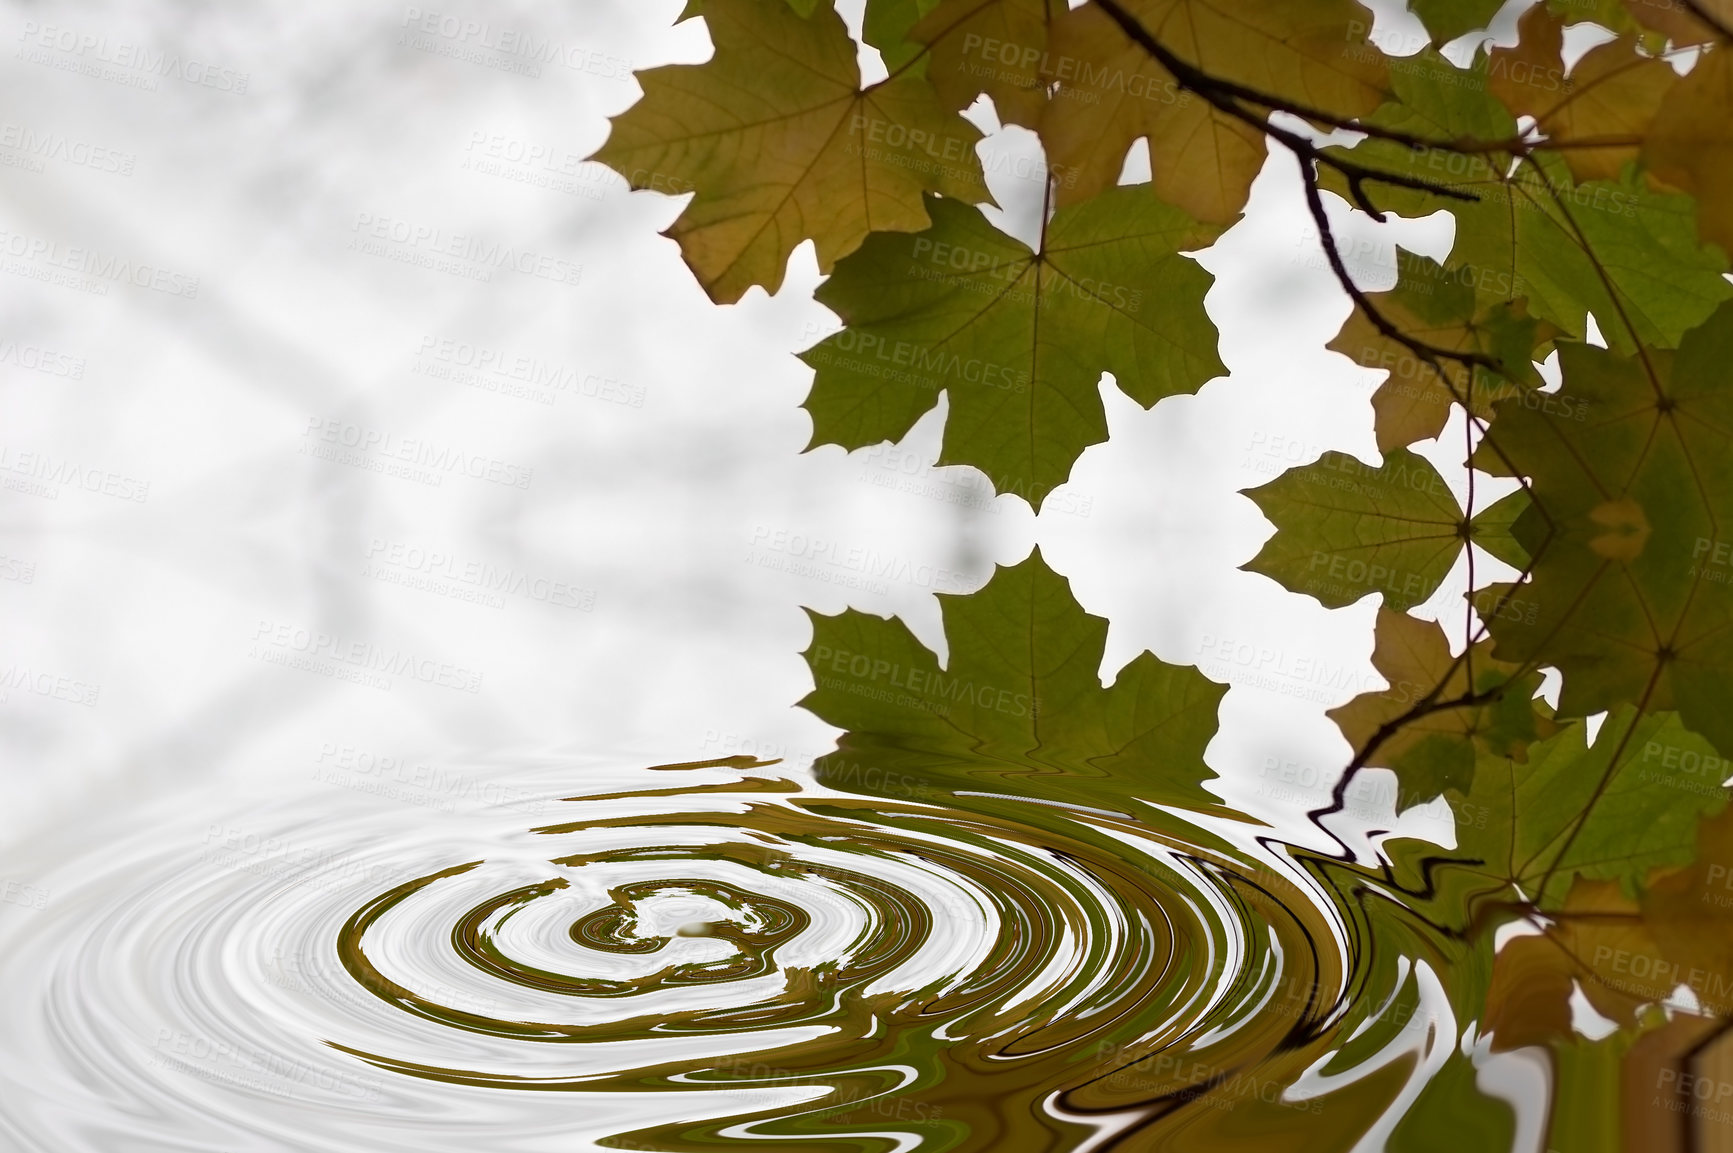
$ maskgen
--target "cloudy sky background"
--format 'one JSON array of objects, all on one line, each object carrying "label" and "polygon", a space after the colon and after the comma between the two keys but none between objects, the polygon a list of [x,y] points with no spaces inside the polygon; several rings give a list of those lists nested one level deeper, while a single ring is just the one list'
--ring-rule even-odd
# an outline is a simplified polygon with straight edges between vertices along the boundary
[{"label": "cloudy sky background", "polygon": [[[1210,756],[1224,794],[1257,811],[1300,812],[1321,797],[1348,751],[1324,713],[1356,688],[1319,689],[1295,668],[1350,662],[1359,688],[1380,684],[1368,661],[1376,597],[1335,613],[1240,570],[1270,529],[1241,490],[1335,448],[1375,461],[1367,399],[1378,378],[1323,348],[1348,310],[1309,236],[1290,159],[1273,158],[1244,221],[1201,259],[1219,278],[1209,300],[1231,375],[1145,412],[1104,382],[1112,439],[1088,451],[1040,518],[966,468],[933,469],[943,406],[894,447],[806,452],[809,369],[793,356],[836,324],[810,297],[820,277],[803,249],[779,295],[713,306],[661,235],[682,202],[639,192],[584,158],[639,93],[630,70],[709,55],[700,22],[671,27],[682,0],[450,6],[334,2],[2,4],[0,184],[0,670],[11,670],[0,710],[0,849],[21,876],[76,848],[84,823],[181,796],[196,805],[300,790],[333,756],[469,764],[522,755],[688,760],[745,752],[802,758],[825,751],[835,731],[791,706],[810,689],[805,608],[895,614],[943,653],[937,593],[971,590],[1038,544],[1087,609],[1112,622],[1103,678],[1145,649],[1233,684]],[[287,664],[318,634],[439,662],[441,685],[403,675],[358,685]],[[1027,233],[1039,202],[1039,147],[1015,129],[986,141],[1004,228]],[[524,75],[508,55],[416,30],[420,10],[555,40],[569,59]],[[1376,227],[1342,213],[1369,287],[1393,280],[1392,237],[1442,257],[1447,221]],[[465,262],[426,267],[427,250],[460,236],[536,254],[541,276]],[[462,456],[477,476],[392,476],[388,454],[415,440]],[[523,591],[480,601],[448,595],[471,565],[523,574]],[[157,270],[144,286],[67,273],[77,249]],[[552,369],[566,387],[524,397],[488,365],[523,357]],[[848,567],[853,548],[907,563],[908,579],[878,580]],[[137,46],[187,62],[166,77],[138,66]],[[1383,12],[1378,34],[1394,45],[1413,34],[1405,16]],[[1312,794],[1270,789],[1272,757]],[[1454,580],[1433,603],[1461,604]]]}]

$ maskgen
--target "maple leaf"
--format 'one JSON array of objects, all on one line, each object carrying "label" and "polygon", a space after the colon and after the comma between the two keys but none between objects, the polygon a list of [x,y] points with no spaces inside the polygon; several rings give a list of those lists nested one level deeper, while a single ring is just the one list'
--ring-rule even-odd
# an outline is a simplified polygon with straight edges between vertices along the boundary
[{"label": "maple leaf", "polygon": [[[1627,353],[1640,344],[1670,348],[1733,292],[1723,277],[1725,255],[1697,242],[1694,203],[1690,197],[1652,192],[1634,173],[1619,181],[1574,182],[1559,155],[1540,153],[1519,162],[1486,144],[1515,138],[1513,114],[1488,90],[1488,63],[1483,56],[1472,69],[1457,69],[1428,49],[1391,74],[1398,98],[1370,117],[1367,123],[1431,140],[1477,142],[1468,152],[1445,146],[1417,150],[1393,140],[1370,138],[1351,150],[1326,150],[1380,171],[1470,196],[1472,200],[1445,200],[1434,192],[1395,186],[1377,188],[1380,207],[1407,216],[1422,216],[1447,206],[1456,218],[1456,238],[1445,266],[1475,285],[1480,302],[1491,305],[1526,296],[1530,313],[1580,341],[1592,312],[1610,345]],[[1322,183],[1348,196],[1344,177],[1325,167]]]},{"label": "maple leaf", "polygon": [[[1701,817],[1721,811],[1728,793],[1712,775],[1719,759],[1712,743],[1687,727],[1678,713],[1638,714],[1623,708],[1608,715],[1600,738],[1585,749],[1587,725],[1575,725],[1529,750],[1530,771],[1525,777],[1507,760],[1519,796],[1533,799],[1518,815],[1516,844],[1530,851],[1522,870],[1514,874],[1542,909],[1553,907],[1561,878],[1572,877],[1619,882],[1627,893],[1637,892],[1652,869],[1685,864],[1696,854],[1695,835]],[[1537,867],[1546,859],[1546,873]]]},{"label": "maple leaf", "polygon": [[1523,762],[1532,743],[1556,733],[1558,727],[1534,699],[1543,677],[1491,657],[1489,642],[1478,644],[1468,660],[1452,658],[1447,635],[1440,625],[1385,608],[1378,614],[1372,663],[1389,687],[1362,694],[1328,714],[1358,752],[1400,718],[1408,722],[1391,729],[1366,759],[1366,765],[1394,769],[1405,795],[1421,802],[1452,790],[1469,794],[1478,758],[1491,755]]},{"label": "maple leaf", "polygon": [[[1561,910],[1576,880],[1612,883],[1634,901],[1654,870],[1685,865],[1695,856],[1698,821],[1724,808],[1728,793],[1710,771],[1727,763],[1704,737],[1686,728],[1676,713],[1642,714],[1627,706],[1610,715],[1592,745],[1585,721],[1573,721],[1528,748],[1526,760],[1481,752],[1468,787],[1455,782],[1445,791],[1456,813],[1456,848],[1442,858],[1437,847],[1406,838],[1385,842],[1385,851],[1405,875],[1431,878],[1421,902],[1439,922],[1489,931],[1526,908],[1549,916]],[[1502,918],[1488,915],[1488,905],[1506,910]]]},{"label": "maple leaf", "polygon": [[1484,445],[1479,453],[1489,471],[1513,471],[1530,477],[1536,506],[1519,517],[1514,531],[1535,558],[1530,584],[1516,591],[1535,608],[1526,615],[1495,614],[1489,625],[1500,658],[1536,667],[1553,664],[1564,674],[1560,713],[1580,717],[1633,701],[1653,710],[1677,708],[1691,727],[1733,751],[1733,656],[1725,642],[1733,621],[1733,573],[1727,527],[1733,520],[1733,394],[1726,388],[1726,366],[1733,361],[1733,303],[1686,337],[1676,354],[1655,349],[1633,358],[1585,345],[1561,346],[1562,396],[1572,401],[1571,415],[1503,404],[1491,435],[1502,452],[1495,460]]},{"label": "maple leaf", "polygon": [[1291,591],[1309,594],[1331,609],[1350,604],[1375,591],[1383,594],[1385,608],[1405,610],[1431,597],[1468,540],[1488,541],[1509,531],[1502,526],[1506,510],[1495,505],[1469,524],[1460,503],[1430,462],[1404,449],[1388,451],[1381,466],[1370,466],[1343,452],[1326,452],[1315,464],[1292,469],[1247,493],[1278,531],[1244,568],[1269,576]]},{"label": "maple leaf", "polygon": [[[1495,1033],[1495,1051],[1533,1044],[1561,1044],[1572,1032],[1571,996],[1577,987],[1598,1013],[1628,1029],[1657,1021],[1653,1007],[1671,999],[1681,987],[1689,989],[1704,1017],[1676,1017],[1669,1029],[1685,1028],[1687,1043],[1671,1047],[1686,1054],[1733,1012],[1733,834],[1733,808],[1698,823],[1698,858],[1683,867],[1658,870],[1639,897],[1617,882],[1578,879],[1538,934],[1513,939],[1497,956],[1487,1006],[1487,1024]],[[1733,767],[1721,760],[1716,781]]]},{"label": "maple leaf", "polygon": [[[1624,8],[1635,21],[1664,35],[1676,45],[1687,46],[1728,40],[1727,29],[1733,28],[1733,0],[1693,0],[1697,12],[1678,0],[1659,2],[1655,0],[1624,0]],[[1706,22],[1697,13],[1707,16],[1712,23]]]},{"label": "maple leaf", "polygon": [[[1477,510],[1472,525],[1472,537],[1475,544],[1497,559],[1519,571],[1526,571],[1531,559],[1525,547],[1514,535],[1514,525],[1528,510],[1532,502],[1526,491],[1518,490],[1486,507]],[[1495,599],[1476,598],[1482,601],[1477,607],[1487,612],[1498,611],[1501,607]],[[1537,394],[1551,399],[1552,393]]]},{"label": "maple leaf", "polygon": [[1419,18],[1429,34],[1440,43],[1449,42],[1466,33],[1487,27],[1504,0],[1412,0],[1410,11]]},{"label": "maple leaf", "polygon": [[[1695,860],[1653,879],[1642,895],[1641,906],[1645,924],[1661,955],[1674,965],[1673,975],[1693,990],[1703,1011],[1721,1017],[1733,1015],[1733,808],[1700,823]],[[1703,789],[1720,791],[1720,781],[1733,774],[1733,764],[1725,759],[1689,759],[1682,750],[1674,758],[1673,774],[1696,781]]]},{"label": "maple leaf", "polygon": [[981,132],[941,104],[926,79],[905,73],[861,91],[855,46],[829,0],[822,0],[809,18],[801,18],[782,0],[704,0],[701,11],[716,49],[712,60],[702,65],[672,65],[639,74],[645,97],[614,120],[610,138],[593,157],[624,176],[632,187],[689,190],[694,197],[669,230],[701,285],[717,302],[734,302],[753,284],[775,293],[782,283],[787,257],[802,240],[813,240],[821,271],[860,245],[870,231],[918,231],[929,224],[922,193],[935,192],[972,202],[990,201],[974,150]]},{"label": "maple leaf", "polygon": [[825,721],[848,730],[838,750],[814,766],[820,778],[842,778],[862,760],[909,779],[967,789],[1007,791],[1095,806],[1136,797],[1192,806],[1213,802],[1199,783],[1210,775],[1202,755],[1217,726],[1217,708],[1226,690],[1189,667],[1168,665],[1145,652],[1120,671],[1110,687],[1102,686],[1099,671],[1106,640],[1106,621],[1082,612],[1064,579],[1051,571],[1037,552],[1021,564],[1000,570],[983,590],[967,596],[939,595],[950,653],[944,665],[900,623],[851,610],[833,617],[812,613],[813,641],[805,653],[817,686],[800,704]]},{"label": "maple leaf", "polygon": [[[1435,965],[1460,1021],[1480,1018],[1480,1033],[1495,1031],[1494,1048],[1569,1041],[1573,982],[1580,982],[1598,1010],[1626,1025],[1637,1024],[1641,1007],[1665,998],[1673,983],[1634,980],[1629,967],[1637,956],[1646,979],[1667,971],[1646,906],[1661,899],[1666,878],[1693,861],[1709,815],[1728,811],[1721,781],[1733,767],[1673,714],[1643,715],[1628,707],[1609,717],[1592,745],[1585,722],[1575,721],[1530,747],[1526,761],[1482,751],[1470,783],[1456,781],[1446,790],[1456,817],[1456,848],[1446,851],[1407,836],[1382,842],[1390,867],[1381,877],[1368,868],[1332,862],[1320,870],[1344,907],[1362,906],[1375,939],[1371,964],[1389,969],[1386,945]],[[1505,927],[1521,920],[1532,928],[1494,952]]]},{"label": "maple leaf", "polygon": [[1067,65],[1049,52],[1049,24],[1068,8],[1063,0],[944,0],[912,30],[912,38],[927,48],[929,77],[946,106],[960,110],[968,107],[980,93],[990,96],[1000,122],[1035,129],[1048,102],[1050,85]]},{"label": "maple leaf", "polygon": [[[1096,3],[1071,10],[1052,24],[1051,55],[1064,63],[1039,130],[1050,161],[1067,176],[1057,192],[1062,205],[1086,200],[1116,183],[1131,144],[1141,136],[1149,139],[1153,187],[1162,197],[1201,220],[1226,225],[1238,216],[1267,153],[1262,128],[1222,110],[1187,89],[1178,77],[1137,43]],[[1389,92],[1386,57],[1365,43],[1371,14],[1352,0],[1316,0],[1301,5],[1283,0],[1242,0],[1230,6],[1198,0],[1128,0],[1122,7],[1184,63],[1222,81],[1344,119],[1375,109]]]},{"label": "maple leaf", "polygon": [[[1720,811],[1694,823],[1696,853],[1684,849],[1668,855],[1682,863],[1655,869],[1639,895],[1621,880],[1577,878],[1537,935],[1517,938],[1499,952],[1489,996],[1487,1024],[1497,1032],[1496,1049],[1555,1042],[1571,1033],[1570,995],[1577,986],[1600,1014],[1626,1027],[1638,1024],[1641,1007],[1667,1001],[1681,985],[1691,990],[1704,1014],[1717,1018],[1733,1014],[1733,808],[1721,807],[1726,791],[1720,782],[1733,772],[1733,765],[1699,742],[1686,748],[1666,741],[1648,744],[1642,778],[1661,793],[1676,787],[1705,798],[1701,808]],[[1671,824],[1676,830],[1692,806],[1687,802],[1677,806]]]},{"label": "maple leaf", "polygon": [[[1627,1028],[1638,1024],[1641,1007],[1661,1002],[1682,982],[1720,999],[1705,1006],[1718,1014],[1733,1009],[1733,981],[1713,990],[1702,988],[1702,977],[1733,956],[1730,911],[1703,907],[1725,865],[1730,814],[1724,782],[1733,765],[1673,713],[1642,714],[1627,706],[1608,717],[1595,743],[1585,747],[1586,724],[1574,721],[1557,736],[1533,746],[1527,767],[1483,757],[1459,827],[1459,852],[1480,862],[1444,866],[1455,873],[1485,868],[1488,884],[1500,878],[1544,916],[1532,922],[1541,931],[1509,941],[1496,957],[1487,994],[1485,1028],[1495,1034],[1494,1049],[1558,1042],[1571,1034],[1573,991],[1579,987],[1597,1012]],[[1446,882],[1445,887],[1472,894],[1461,906],[1496,896],[1490,888]]]},{"label": "maple leaf", "polygon": [[1555,1043],[1572,1035],[1573,1014],[1570,1001],[1579,986],[1591,1006],[1602,1016],[1628,1028],[1636,1025],[1641,1007],[1664,1000],[1672,989],[1652,979],[1652,970],[1646,965],[1641,977],[1616,974],[1607,962],[1611,957],[1656,959],[1660,954],[1636,904],[1617,883],[1578,880],[1544,932],[1513,938],[1497,953],[1482,1025],[1494,1038],[1495,1051]]},{"label": "maple leaf", "polygon": [[1054,215],[1039,253],[993,227],[978,210],[950,201],[932,200],[933,228],[917,235],[876,234],[818,290],[817,299],[841,315],[848,327],[802,355],[817,371],[806,406],[814,418],[814,443],[838,443],[850,448],[901,438],[944,390],[949,399],[941,464],[971,464],[985,472],[1002,491],[1018,492],[1037,506],[1053,486],[1063,482],[1082,449],[1107,437],[1099,386],[1102,371],[1112,372],[1124,392],[1147,407],[1166,395],[1193,391],[1224,370],[1202,300],[1213,278],[1182,252],[1205,243],[1212,233],[1140,187],[1126,187]]},{"label": "maple leaf", "polygon": [[1643,146],[1643,156],[1657,177],[1697,197],[1699,226],[1704,236],[1725,248],[1733,249],[1733,198],[1726,193],[1733,178],[1733,87],[1733,64],[1725,47],[1709,53],[1670,91],[1658,111]]},{"label": "maple leaf", "polygon": [[[1633,38],[1622,37],[1593,47],[1567,73],[1563,57],[1565,22],[1539,4],[1524,15],[1519,25],[1519,43],[1513,48],[1492,51],[1488,67],[1491,89],[1513,114],[1532,116],[1550,144],[1561,145],[1561,154],[1576,180],[1617,180],[1626,164],[1636,158],[1644,134],[1679,77],[1665,60],[1638,52]],[[1607,147],[1587,147],[1592,141],[1620,141]]]},{"label": "maple leaf", "polygon": [[919,58],[925,51],[925,46],[910,38],[910,33],[920,20],[938,4],[941,0],[873,0],[866,6],[862,31],[863,40],[879,50],[887,68],[892,73],[909,66],[920,69],[925,65]]},{"label": "maple leaf", "polygon": [[[1373,396],[1377,444],[1384,451],[1438,436],[1459,397],[1467,397],[1475,415],[1489,420],[1495,399],[1537,391],[1542,383],[1530,358],[1551,338],[1552,329],[1526,315],[1526,305],[1518,299],[1482,304],[1474,270],[1448,270],[1435,261],[1398,249],[1398,282],[1392,290],[1367,294],[1381,316],[1406,338],[1434,349],[1480,357],[1498,368],[1496,372],[1477,364],[1471,374],[1464,362],[1438,357],[1434,363],[1417,355],[1411,344],[1386,334],[1359,309],[1352,311],[1330,347],[1366,367],[1386,370],[1389,375]],[[1514,295],[1519,285],[1508,274],[1502,280]]]}]

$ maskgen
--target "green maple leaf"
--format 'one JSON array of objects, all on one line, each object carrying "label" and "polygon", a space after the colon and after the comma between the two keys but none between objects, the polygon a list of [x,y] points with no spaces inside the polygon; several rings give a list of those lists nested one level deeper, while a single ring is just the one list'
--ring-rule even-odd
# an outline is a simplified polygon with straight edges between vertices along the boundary
[{"label": "green maple leaf", "polygon": [[[1338,154],[1376,169],[1475,197],[1467,202],[1416,189],[1370,185],[1381,207],[1408,216],[1422,216],[1447,207],[1456,218],[1456,239],[1445,266],[1476,285],[1479,301],[1489,306],[1526,296],[1531,314],[1582,340],[1592,312],[1613,348],[1672,347],[1733,292],[1722,275],[1727,263],[1720,250],[1699,245],[1691,197],[1653,192],[1634,172],[1622,180],[1575,183],[1560,156],[1543,152],[1514,165],[1510,153],[1484,149],[1467,154],[1444,149],[1412,149],[1390,140],[1372,139]],[[1370,117],[1368,123],[1434,140],[1496,142],[1516,138],[1516,123],[1510,111],[1488,90],[1488,65],[1483,58],[1473,69],[1457,69],[1429,50],[1391,73],[1397,99]],[[1347,194],[1345,179],[1326,167],[1321,174],[1326,185]]]},{"label": "green maple leaf", "polygon": [[[1585,721],[1574,722],[1528,749],[1526,761],[1482,751],[1471,780],[1454,782],[1447,791],[1455,815],[1456,847],[1450,851],[1407,837],[1383,842],[1392,870],[1380,878],[1362,866],[1327,866],[1322,873],[1345,906],[1363,905],[1381,942],[1433,960],[1460,1019],[1481,1019],[1483,1032],[1497,1030],[1500,1049],[1570,1037],[1573,966],[1604,950],[1647,949],[1636,900],[1650,886],[1665,887],[1667,871],[1694,860],[1704,819],[1726,808],[1727,761],[1673,714],[1643,715],[1627,707],[1610,716],[1591,746]],[[1638,1001],[1605,963],[1613,988],[1582,984],[1600,1012],[1628,1023]],[[1493,956],[1497,929],[1534,911],[1544,914],[1543,937],[1518,939]],[[1366,902],[1394,886],[1404,892],[1399,900]],[[1382,948],[1374,950],[1374,967],[1391,965]]]},{"label": "green maple leaf", "polygon": [[938,4],[941,0],[869,0],[864,15],[862,37],[866,42],[879,50],[888,70],[893,72],[916,61],[926,50],[924,45],[910,38],[910,33],[923,17]]},{"label": "green maple leaf", "polygon": [[1278,530],[1244,568],[1273,578],[1291,591],[1312,595],[1330,609],[1350,604],[1373,592],[1383,593],[1385,608],[1405,610],[1432,596],[1469,539],[1509,552],[1499,538],[1505,537],[1506,501],[1484,512],[1470,525],[1458,500],[1429,461],[1402,448],[1386,453],[1383,464],[1374,468],[1343,452],[1326,452],[1316,463],[1293,469],[1247,493]]},{"label": "green maple leaf", "polygon": [[[1727,764],[1708,740],[1687,728],[1676,713],[1640,714],[1628,706],[1610,714],[1593,745],[1587,743],[1587,722],[1576,721],[1528,749],[1526,761],[1481,753],[1470,788],[1449,790],[1457,820],[1457,847],[1445,854],[1452,863],[1440,868],[1438,894],[1451,906],[1450,921],[1461,923],[1475,901],[1496,894],[1526,899],[1543,912],[1560,910],[1574,880],[1615,883],[1629,895],[1641,891],[1654,869],[1688,864],[1695,856],[1699,822],[1724,808],[1728,794],[1713,770]],[[1411,869],[1442,856],[1437,847],[1405,840],[1386,842],[1393,860]]]},{"label": "green maple leaf", "polygon": [[[1531,558],[1522,543],[1515,538],[1514,523],[1529,511],[1531,502],[1527,493],[1520,489],[1477,511],[1472,524],[1472,535],[1474,543],[1502,562],[1517,570],[1526,570]],[[1534,394],[1550,398],[1553,394]]]},{"label": "green maple leaf", "polygon": [[1097,807],[1138,799],[1197,807],[1214,803],[1200,783],[1212,775],[1203,762],[1203,751],[1217,728],[1217,708],[1226,690],[1189,667],[1167,665],[1145,652],[1120,671],[1112,685],[1104,688],[1099,675],[1107,622],[1082,612],[1064,581],[1036,554],[1016,567],[1002,569],[982,591],[966,596],[940,595],[950,653],[945,666],[900,623],[851,610],[833,617],[810,613],[815,634],[806,655],[817,686],[800,704],[833,725],[849,730],[837,751],[814,766],[821,780],[859,778],[858,763],[869,759],[887,781],[912,780],[923,790],[948,788],[1032,796]]},{"label": "green maple leaf", "polygon": [[1181,253],[1205,243],[1214,234],[1142,188],[1128,186],[1053,216],[1040,253],[993,227],[978,210],[942,199],[929,202],[934,227],[918,235],[876,234],[818,290],[817,299],[840,315],[848,327],[802,355],[817,371],[806,406],[814,420],[814,441],[853,448],[901,438],[944,391],[950,400],[940,464],[970,464],[984,471],[1000,490],[1022,494],[1036,506],[1068,473],[1083,448],[1105,439],[1107,428],[1098,386],[1103,371],[1112,372],[1123,391],[1146,407],[1166,396],[1193,391],[1225,369],[1216,351],[1217,336],[1202,303],[1213,278]]},{"label": "green maple leaf", "polygon": [[1429,34],[1439,43],[1449,42],[1466,33],[1487,27],[1504,0],[1413,0],[1409,10],[1420,19]]},{"label": "green maple leaf", "polygon": [[1559,359],[1572,414],[1503,404],[1492,434],[1501,455],[1480,449],[1487,468],[1530,476],[1536,505],[1519,517],[1514,530],[1535,558],[1531,584],[1507,592],[1529,602],[1532,612],[1488,614],[1499,657],[1534,667],[1554,664],[1563,674],[1561,714],[1580,717],[1632,702],[1648,709],[1677,709],[1692,728],[1733,752],[1733,652],[1726,643],[1733,626],[1733,563],[1733,391],[1727,388],[1727,366],[1733,362],[1733,303],[1686,337],[1677,353],[1654,349],[1634,358],[1584,345],[1562,345]]},{"label": "green maple leaf", "polygon": [[[1683,727],[1676,713],[1645,715],[1624,707],[1610,716],[1594,744],[1586,747],[1583,721],[1533,748],[1527,765],[1483,763],[1459,812],[1458,847],[1452,858],[1470,858],[1439,869],[1440,888],[1466,900],[1455,912],[1469,911],[1481,900],[1497,904],[1518,894],[1544,915],[1539,934],[1513,940],[1497,953],[1483,1019],[1501,1049],[1571,1040],[1571,1000],[1578,986],[1598,1012],[1628,1027],[1638,1025],[1641,1004],[1662,1000],[1685,973],[1659,980],[1663,956],[1725,959],[1725,926],[1703,902],[1703,838],[1725,828],[1727,763],[1707,740]],[[1503,917],[1474,913],[1483,941]],[[1635,974],[1625,967],[1633,954],[1650,962]]]},{"label": "green maple leaf", "polygon": [[813,240],[821,270],[827,271],[873,231],[918,231],[929,224],[922,193],[937,192],[971,202],[989,202],[974,149],[981,132],[939,102],[928,81],[908,71],[861,91],[855,44],[828,0],[803,19],[783,0],[703,0],[702,13],[715,46],[714,58],[702,65],[672,65],[639,74],[645,97],[614,120],[610,138],[593,157],[623,175],[632,187],[693,192],[693,199],[669,231],[701,284],[717,302],[734,302],[753,284],[774,292],[781,286],[788,255],[804,240]]}]

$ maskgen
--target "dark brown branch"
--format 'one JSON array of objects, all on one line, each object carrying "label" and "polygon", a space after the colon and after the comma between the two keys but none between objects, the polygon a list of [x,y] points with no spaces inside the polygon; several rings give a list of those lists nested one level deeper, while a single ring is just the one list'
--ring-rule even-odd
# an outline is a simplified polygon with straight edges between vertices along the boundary
[{"label": "dark brown branch", "polygon": [[1291,114],[1313,122],[1378,137],[1414,149],[1462,150],[1457,143],[1421,137],[1413,134],[1362,123],[1309,105],[1276,96],[1209,74],[1174,53],[1159,41],[1116,0],[1093,0],[1134,43],[1138,44],[1172,74],[1178,83],[1219,107],[1218,97]]},{"label": "dark brown branch", "polygon": [[1343,260],[1328,217],[1315,171],[1305,156],[1299,154],[1307,203],[1328,262],[1340,285],[1380,334],[1406,347],[1418,357],[1436,368],[1440,360],[1453,361],[1471,369],[1477,366],[1499,372],[1498,364],[1482,354],[1459,352],[1434,346],[1404,333],[1381,313],[1354,281]]}]

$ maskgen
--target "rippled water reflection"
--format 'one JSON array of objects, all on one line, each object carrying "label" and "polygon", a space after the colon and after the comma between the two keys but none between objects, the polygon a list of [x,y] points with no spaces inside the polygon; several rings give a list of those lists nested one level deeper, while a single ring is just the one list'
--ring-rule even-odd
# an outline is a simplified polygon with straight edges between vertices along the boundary
[{"label": "rippled water reflection", "polygon": [[[883,799],[822,787],[806,765],[739,759],[645,769],[604,763],[477,768],[478,776],[511,780],[514,804],[453,814],[377,803],[325,789],[260,810],[150,815],[53,875],[51,905],[7,925],[3,989],[9,1147],[24,1149],[571,1149],[586,1140],[624,1148],[697,1149],[777,1137],[807,1148],[1077,1148],[1108,1134],[1147,1148],[1249,1147],[1295,1128],[1349,1144],[1411,1082],[1414,1063],[1392,1057],[1432,1052],[1423,965],[1386,990],[1368,988],[1364,950],[1315,879],[1319,868],[1258,840],[1238,818],[1120,813],[1010,795]],[[1359,994],[1409,1006],[1370,1052],[1323,1071],[1357,981]]]}]

